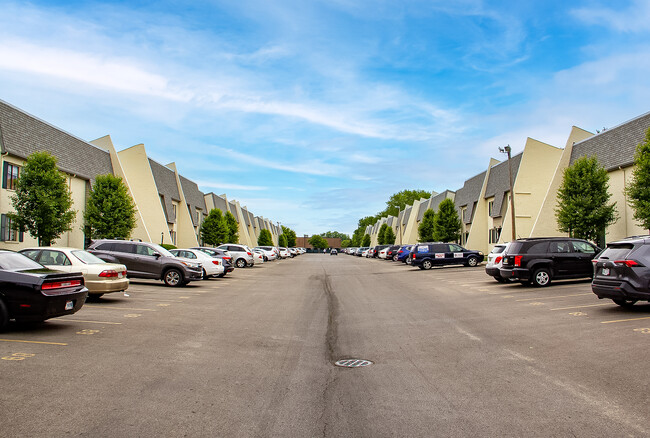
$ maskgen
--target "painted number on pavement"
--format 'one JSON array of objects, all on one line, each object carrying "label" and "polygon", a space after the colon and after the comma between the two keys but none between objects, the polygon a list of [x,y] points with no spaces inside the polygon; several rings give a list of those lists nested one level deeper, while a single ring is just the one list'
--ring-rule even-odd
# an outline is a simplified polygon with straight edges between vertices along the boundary
[{"label": "painted number on pavement", "polygon": [[26,353],[14,353],[9,356],[6,356],[2,357],[2,360],[21,361],[29,357],[34,357],[35,355],[36,354]]}]

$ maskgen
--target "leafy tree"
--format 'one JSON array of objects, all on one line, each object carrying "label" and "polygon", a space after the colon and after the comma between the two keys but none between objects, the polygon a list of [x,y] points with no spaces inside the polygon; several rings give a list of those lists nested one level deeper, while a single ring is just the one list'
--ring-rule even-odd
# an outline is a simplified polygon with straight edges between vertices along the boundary
[{"label": "leafy tree", "polygon": [[364,247],[369,247],[371,242],[371,239],[369,234],[365,234],[362,240],[362,242],[361,246]]},{"label": "leafy tree", "polygon": [[283,233],[286,237],[287,241],[287,245],[290,247],[295,247],[296,243],[296,235],[295,231],[287,227],[283,226],[281,226]]},{"label": "leafy tree", "polygon": [[645,229],[650,229],[650,128],[646,133],[645,141],[641,143],[637,146],[634,160],[634,167],[632,175],[632,179],[625,189],[625,192],[628,198],[628,202],[634,211],[634,218],[639,221]]},{"label": "leafy tree", "polygon": [[97,176],[91,189],[84,216],[85,225],[90,228],[90,237],[94,239],[107,238],[117,238],[128,239],[136,225],[135,215],[136,207],[121,177],[108,174]]},{"label": "leafy tree", "polygon": [[341,233],[337,231],[328,231],[324,233],[319,234],[323,237],[326,238],[340,238],[342,241],[350,238],[347,234]]},{"label": "leafy tree", "polygon": [[385,235],[387,228],[388,230],[388,225],[384,223],[381,226],[378,233],[378,244],[381,245],[385,244]]},{"label": "leafy tree", "polygon": [[284,234],[280,234],[278,238],[279,245],[277,246],[283,247],[287,247],[287,239],[285,235]]},{"label": "leafy tree", "polygon": [[17,182],[15,195],[11,199],[16,213],[8,214],[18,230],[29,230],[30,236],[38,238],[38,246],[48,246],[64,232],[71,230],[71,225],[75,219],[76,211],[72,209],[72,197],[64,175],[56,168],[57,158],[46,152],[35,152],[28,157]]},{"label": "leafy tree", "polygon": [[394,245],[396,237],[391,227],[388,227],[384,235],[384,244]]},{"label": "leafy tree", "polygon": [[341,241],[341,247],[343,248],[347,248],[351,246],[351,241],[350,239],[346,239]]},{"label": "leafy tree", "polygon": [[435,212],[431,209],[427,209],[424,214],[421,222],[418,227],[419,241],[422,242],[430,242],[435,240],[434,235]]},{"label": "leafy tree", "polygon": [[562,183],[557,195],[558,206],[555,210],[559,231],[568,232],[570,236],[596,241],[600,235],[604,234],[606,227],[617,220],[616,208],[614,203],[608,204],[611,195],[608,191],[609,183],[609,177],[607,172],[598,162],[595,157],[582,157],[575,161],[573,165],[565,169]]},{"label": "leafy tree", "polygon": [[414,201],[424,198],[427,199],[431,197],[431,193],[424,190],[403,190],[392,195],[386,203],[387,207],[377,215],[379,218],[389,216],[387,215],[398,216],[400,210],[404,210],[407,205],[413,205]]},{"label": "leafy tree", "polygon": [[261,246],[273,246],[272,236],[269,230],[263,229],[262,229],[258,238],[258,245]]},{"label": "leafy tree", "polygon": [[327,240],[321,236],[319,235],[314,235],[309,239],[308,243],[314,248],[321,249],[326,248],[329,246]]},{"label": "leafy tree", "polygon": [[228,236],[229,230],[225,219],[222,214],[221,210],[215,208],[210,211],[208,215],[201,225],[199,232],[202,240],[206,244],[215,246],[225,242]]},{"label": "leafy tree", "polygon": [[461,222],[453,201],[450,199],[445,199],[440,203],[438,211],[434,216],[433,227],[433,241],[451,242],[459,240],[461,229]]},{"label": "leafy tree", "polygon": [[353,246],[360,247],[358,246],[363,246],[362,243],[364,235],[366,231],[367,226],[374,225],[377,221],[379,217],[373,216],[368,216],[359,220],[357,229],[353,232],[352,242]]},{"label": "leafy tree", "polygon": [[227,234],[223,243],[238,243],[239,239],[238,231],[239,227],[238,223],[234,215],[229,211],[227,211],[224,217],[225,222],[227,227]]}]

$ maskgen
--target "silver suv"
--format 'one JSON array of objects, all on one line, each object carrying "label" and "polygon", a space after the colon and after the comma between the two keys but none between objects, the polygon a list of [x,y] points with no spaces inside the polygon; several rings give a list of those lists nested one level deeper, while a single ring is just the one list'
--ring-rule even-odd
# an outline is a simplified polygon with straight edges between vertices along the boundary
[{"label": "silver suv", "polygon": [[247,266],[254,266],[254,261],[253,252],[248,246],[239,244],[224,244],[217,247],[219,249],[227,251],[231,254],[234,265],[238,268],[243,268]]}]

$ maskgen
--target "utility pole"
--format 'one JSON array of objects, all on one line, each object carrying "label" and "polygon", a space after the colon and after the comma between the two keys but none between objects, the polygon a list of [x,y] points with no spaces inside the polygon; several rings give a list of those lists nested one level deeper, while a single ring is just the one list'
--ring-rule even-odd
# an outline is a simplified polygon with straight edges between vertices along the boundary
[{"label": "utility pole", "polygon": [[516,240],[516,236],[515,213],[514,194],[513,185],[512,171],[511,156],[511,148],[508,144],[507,146],[503,148],[499,147],[499,151],[503,153],[507,153],[508,161],[509,176],[510,194],[510,204],[512,227],[512,241]]}]

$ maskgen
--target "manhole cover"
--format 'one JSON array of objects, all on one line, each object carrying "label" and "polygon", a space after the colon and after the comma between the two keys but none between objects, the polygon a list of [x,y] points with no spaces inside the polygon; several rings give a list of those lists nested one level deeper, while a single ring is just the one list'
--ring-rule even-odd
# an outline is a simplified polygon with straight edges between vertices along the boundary
[{"label": "manhole cover", "polygon": [[371,361],[359,359],[343,359],[345,360],[340,360],[336,362],[335,363],[336,366],[343,367],[347,367],[351,368],[362,367],[368,366],[373,364]]}]

